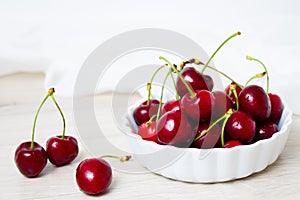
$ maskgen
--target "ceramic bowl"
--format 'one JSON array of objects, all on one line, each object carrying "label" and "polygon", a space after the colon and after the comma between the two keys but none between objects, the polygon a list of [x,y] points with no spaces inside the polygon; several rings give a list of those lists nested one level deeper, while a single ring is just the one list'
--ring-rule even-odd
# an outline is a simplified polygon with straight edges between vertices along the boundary
[{"label": "ceramic bowl", "polygon": [[138,128],[134,121],[132,114],[135,107],[137,107],[140,102],[137,103],[129,107],[127,115],[128,123],[131,131],[129,134],[129,141],[134,155],[140,164],[152,172],[156,173],[168,178],[186,182],[205,183],[222,182],[246,177],[254,173],[262,171],[268,166],[275,162],[283,150],[285,146],[290,130],[292,122],[292,112],[284,102],[284,110],[279,125],[279,132],[275,133],[271,138],[259,141],[249,145],[245,145],[227,149],[227,148],[200,149],[192,148],[179,148],[168,145],[160,145],[150,141],[143,140],[137,133]]}]

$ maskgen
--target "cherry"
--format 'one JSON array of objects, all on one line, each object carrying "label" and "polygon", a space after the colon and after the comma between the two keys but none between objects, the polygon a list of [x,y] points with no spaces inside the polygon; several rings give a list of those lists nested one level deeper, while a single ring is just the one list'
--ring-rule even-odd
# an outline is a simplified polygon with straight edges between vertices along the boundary
[{"label": "cherry", "polygon": [[256,130],[256,124],[252,117],[248,114],[242,111],[234,111],[228,119],[225,126],[225,130],[229,137],[235,140],[239,140],[245,142],[245,143],[249,143],[254,139]]},{"label": "cherry", "polygon": [[159,144],[159,143],[156,132],[156,127],[157,123],[155,122],[147,122],[143,123],[140,127],[139,125],[138,131],[138,133],[142,138],[143,139],[148,141],[152,141]]},{"label": "cherry", "polygon": [[62,136],[55,136],[57,137],[52,137],[47,140],[46,147],[47,152],[49,160],[51,163],[57,166],[62,166],[67,164],[71,162],[77,157],[78,153],[78,145],[77,141],[74,137],[68,136],[64,136],[64,139],[62,139]]},{"label": "cherry", "polygon": [[212,115],[212,111],[214,107],[215,101],[215,99],[213,95],[210,91],[204,90],[197,90],[196,89],[195,94],[194,98],[190,93],[188,93],[182,97],[181,101],[182,111],[194,121],[199,122],[209,122],[211,119]]},{"label": "cherry", "polygon": [[181,110],[180,100],[172,100],[165,102],[162,107],[161,110],[161,115],[165,114],[167,112],[175,110]]},{"label": "cherry", "polygon": [[[196,140],[192,143],[192,147],[207,149],[215,147],[221,147],[221,136],[220,138],[221,131],[221,127],[217,124],[216,124],[203,136]],[[195,137],[197,138],[199,136],[205,131],[209,128],[209,123],[200,123],[198,127],[196,132],[197,132]]]},{"label": "cherry", "polygon": [[224,146],[224,148],[231,148],[237,146],[243,145],[240,141],[236,140],[230,140],[226,142]]},{"label": "cherry", "polygon": [[203,73],[203,77],[204,79],[206,84],[209,91],[212,91],[214,86],[214,82],[211,76],[204,74]]},{"label": "cherry", "polygon": [[239,95],[242,89],[241,86],[237,85],[237,84],[233,82],[225,88],[225,92],[230,98],[233,104],[233,107],[236,108],[237,108],[237,101],[236,101],[237,99],[234,94],[233,90],[235,89],[237,96]]},{"label": "cherry", "polygon": [[279,96],[275,94],[269,93],[268,95],[270,99],[271,105],[271,113],[269,119],[268,117],[268,121],[272,122],[276,124],[278,124],[280,120],[283,110],[283,106],[284,107],[280,97]]},{"label": "cherry", "polygon": [[189,147],[192,142],[194,138],[195,134],[192,126],[187,118],[183,115],[181,111],[175,110],[174,111],[170,111],[161,116],[157,123],[156,130],[158,141],[163,144],[168,144],[180,147]]},{"label": "cherry", "polygon": [[258,125],[256,135],[258,140],[267,139],[271,137],[274,133],[278,132],[278,126],[272,122],[266,122]]},{"label": "cherry", "polygon": [[138,126],[145,122],[149,121],[151,117],[157,113],[159,106],[159,101],[154,99],[152,99],[148,101],[148,100],[145,101],[136,108],[135,109],[133,113],[133,116],[135,121]]},{"label": "cherry", "polygon": [[271,104],[270,99],[269,97],[261,87],[257,85],[250,85],[244,88],[243,88],[239,95],[238,99],[240,105],[240,109],[250,114],[255,120],[259,122],[266,121],[269,117],[271,113]]},{"label": "cherry", "polygon": [[27,177],[35,177],[39,175],[47,164],[47,154],[43,147],[34,141],[36,123],[38,118],[39,113],[42,107],[48,98],[50,96],[53,94],[54,90],[53,88],[50,88],[47,94],[42,101],[35,115],[33,125],[31,142],[24,142],[19,145],[16,150],[15,153],[14,159],[17,167],[22,174]]},{"label": "cherry", "polygon": [[51,96],[52,100],[56,106],[62,118],[63,124],[63,131],[61,136],[57,136],[49,138],[46,143],[46,150],[48,155],[49,161],[53,164],[57,166],[62,166],[68,164],[74,160],[77,156],[79,151],[77,140],[74,137],[70,136],[65,136],[65,129],[66,127],[65,118],[63,114],[61,109],[55,99],[52,92]]},{"label": "cherry", "polygon": [[215,119],[219,118],[225,114],[230,108],[233,108],[233,103],[229,96],[224,92],[222,91],[215,91],[214,90],[213,95],[215,99],[215,103],[213,111],[213,118]]},{"label": "cherry", "polygon": [[128,156],[123,157],[109,156],[103,156],[100,158],[91,158],[83,160],[78,166],[76,170],[76,180],[77,184],[81,191],[91,195],[97,195],[102,193],[106,191],[109,187],[112,181],[112,170],[110,165],[102,158],[107,157],[119,158],[121,162],[127,161],[132,157]]},{"label": "cherry", "polygon": [[19,170],[24,176],[29,177],[29,178],[38,176],[47,164],[47,154],[43,147],[38,144],[38,143],[34,142],[34,146],[35,147],[31,148],[31,142],[24,142],[17,147],[15,154],[15,162]]},{"label": "cherry", "polygon": [[111,183],[112,179],[112,170],[110,166],[104,159],[98,158],[90,158],[92,159],[87,159],[81,162],[78,166],[76,170],[76,180],[79,187],[85,193],[94,195],[99,194],[107,190]]},{"label": "cherry", "polygon": [[[196,68],[190,67],[186,67],[181,71],[181,75],[183,78],[189,85],[194,91],[197,90],[208,90],[208,85],[205,80],[204,76],[195,69]],[[185,85],[180,78],[177,78],[176,85],[176,89],[179,95],[182,97],[187,93],[188,93],[188,90]],[[209,82],[211,88],[211,81],[210,83]],[[208,79],[207,76],[206,79]]]}]

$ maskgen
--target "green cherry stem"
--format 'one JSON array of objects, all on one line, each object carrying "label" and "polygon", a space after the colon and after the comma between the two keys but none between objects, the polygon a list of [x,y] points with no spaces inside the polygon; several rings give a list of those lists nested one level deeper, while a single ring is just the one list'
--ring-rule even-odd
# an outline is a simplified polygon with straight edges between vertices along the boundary
[{"label": "green cherry stem", "polygon": [[151,116],[151,117],[146,123],[146,127],[150,127],[149,126],[153,120],[155,118],[156,118],[157,115],[155,115]]},{"label": "green cherry stem", "polygon": [[112,158],[117,159],[122,162],[124,162],[130,160],[132,156],[130,155],[124,156],[120,156],[108,155],[104,155],[99,158]]},{"label": "green cherry stem", "polygon": [[266,73],[267,80],[266,87],[266,93],[269,93],[269,74],[267,69],[263,62],[258,59],[254,58],[250,56],[246,56],[246,59],[252,61],[253,60],[261,64],[263,67]]},{"label": "green cherry stem", "polygon": [[201,72],[203,74],[206,68],[210,62],[216,54],[224,45],[225,44],[231,39],[236,36],[241,35],[241,32],[237,32],[235,33],[230,36],[224,41],[223,42],[215,51],[209,59],[205,64]]},{"label": "green cherry stem", "polygon": [[41,109],[44,104],[50,95],[51,96],[54,92],[54,88],[50,88],[47,93],[47,94],[44,98],[39,106],[39,107],[35,115],[33,124],[32,133],[31,145],[30,148],[33,149],[34,149],[34,141],[35,131],[37,119]]},{"label": "green cherry stem", "polygon": [[178,76],[181,80],[183,84],[184,84],[191,96],[191,98],[197,97],[196,96],[196,95],[194,91],[192,89],[187,83],[182,76],[174,66],[174,65],[169,62],[171,61],[169,61],[165,58],[161,56],[160,55],[159,59],[165,61],[172,69],[172,70],[176,72]]},{"label": "green cherry stem", "polygon": [[207,134],[214,126],[225,118],[226,118],[227,114],[226,112],[223,116],[222,116],[212,124],[210,125],[208,129],[204,131],[198,136],[194,139],[194,142],[198,140]]},{"label": "green cherry stem", "polygon": [[265,76],[266,72],[264,72],[262,73],[256,74],[249,79],[246,83],[245,86],[246,86],[253,80],[257,78],[261,78]]},{"label": "green cherry stem", "polygon": [[176,95],[175,93],[175,96],[176,100],[179,100],[180,98],[178,92],[176,88],[176,84],[175,79],[172,73],[170,74],[171,76],[174,87]]},{"label": "green cherry stem", "polygon": [[222,125],[221,134],[221,143],[222,147],[224,147],[225,141],[224,142],[224,137],[225,127],[227,122],[229,118],[233,113],[234,112],[233,109],[230,109],[226,112],[224,121]]},{"label": "green cherry stem", "polygon": [[[238,83],[229,76],[223,72],[219,70],[214,67],[207,65],[206,68],[208,68],[217,72],[225,77],[230,80],[230,81],[235,83],[242,88],[244,87]],[[186,64],[190,63],[198,65],[204,65],[204,63],[195,58],[193,58],[185,62],[182,62],[181,65],[182,69]]]},{"label": "green cherry stem", "polygon": [[160,114],[162,105],[162,101],[165,85],[165,84],[168,78],[171,74],[172,73],[171,68],[165,77],[161,89],[161,93],[160,97],[158,110],[156,115],[157,117],[156,116],[156,121],[158,121],[160,117]]},{"label": "green cherry stem", "polygon": [[232,92],[234,96],[236,101],[236,109],[239,110],[239,101],[238,96],[236,90],[236,84],[234,83],[235,84],[231,84],[230,87],[230,92],[228,93],[232,94]]},{"label": "green cherry stem", "polygon": [[52,93],[51,98],[58,110],[62,118],[63,124],[62,138],[60,139],[64,140],[65,134],[66,125],[65,118],[62,111],[55,98]]},{"label": "green cherry stem", "polygon": [[166,67],[166,65],[163,65],[161,66],[157,69],[156,70],[153,74],[151,78],[149,83],[147,83],[147,88],[148,94],[147,105],[151,104],[150,103],[151,94],[152,84],[154,79],[157,74],[162,68]]}]

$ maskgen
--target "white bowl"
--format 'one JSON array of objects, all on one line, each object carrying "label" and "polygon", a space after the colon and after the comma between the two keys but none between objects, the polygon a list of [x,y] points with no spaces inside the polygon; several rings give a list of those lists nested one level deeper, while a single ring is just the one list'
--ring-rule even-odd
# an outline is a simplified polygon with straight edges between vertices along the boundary
[{"label": "white bowl", "polygon": [[129,135],[129,139],[135,158],[139,161],[142,166],[146,167],[150,171],[172,179],[188,182],[205,183],[222,182],[242,178],[263,170],[268,166],[275,162],[283,150],[285,146],[290,130],[292,122],[292,112],[285,103],[284,105],[284,110],[279,125],[279,132],[275,133],[271,138],[259,141],[250,145],[245,145],[227,149],[223,148],[204,149],[188,148],[179,148],[168,145],[160,145],[150,141],[143,140],[137,133],[138,128],[134,121],[132,113],[135,108],[141,102],[137,102],[136,104],[128,108],[127,118],[132,131]]}]

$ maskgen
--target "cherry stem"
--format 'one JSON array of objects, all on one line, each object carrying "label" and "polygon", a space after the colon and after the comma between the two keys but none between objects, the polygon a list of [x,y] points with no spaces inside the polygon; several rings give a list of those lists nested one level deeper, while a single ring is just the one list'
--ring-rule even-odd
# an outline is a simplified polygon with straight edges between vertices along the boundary
[{"label": "cherry stem", "polygon": [[175,99],[176,97],[176,100],[178,100],[180,99],[178,92],[176,88],[176,83],[173,75],[171,72],[171,76],[174,87],[176,95]]},{"label": "cherry stem", "polygon": [[234,83],[233,82],[230,86],[230,93],[229,91],[230,95],[229,96],[233,93],[234,96],[236,101],[236,109],[239,110],[239,101],[238,96],[236,90],[236,84]]},{"label": "cherry stem", "polygon": [[65,134],[66,125],[65,118],[62,111],[60,107],[55,99],[55,98],[52,93],[51,98],[52,100],[56,106],[62,118],[63,124],[62,138],[60,139],[64,140]]},{"label": "cherry stem", "polygon": [[226,112],[224,121],[222,125],[221,134],[221,144],[223,148],[225,143],[224,140],[224,133],[226,124],[229,118],[233,113],[234,112],[233,109],[230,109]]},{"label": "cherry stem", "polygon": [[50,95],[51,96],[54,92],[54,88],[50,88],[48,91],[47,95],[45,96],[40,105],[35,115],[34,120],[32,131],[32,135],[31,144],[30,148],[33,149],[34,149],[34,143],[35,129],[38,116],[42,107]]},{"label": "cherry stem", "polygon": [[267,79],[266,88],[266,93],[269,93],[269,74],[267,69],[263,62],[258,59],[254,58],[250,56],[246,56],[246,60],[247,59],[251,61],[253,60],[260,63],[263,67],[265,71]]},{"label": "cherry stem", "polygon": [[192,98],[196,97],[196,93],[193,90],[184,79],[182,76],[174,66],[174,65],[169,62],[171,61],[169,61],[165,58],[161,56],[160,55],[159,59],[164,61],[168,63],[168,64],[172,69],[172,70],[176,72],[178,76],[181,80],[187,89],[191,96],[191,98]]},{"label": "cherry stem", "polygon": [[124,162],[130,160],[132,156],[130,155],[124,156],[120,156],[108,155],[104,155],[99,158],[112,158],[117,159],[122,162]]},{"label": "cherry stem", "polygon": [[152,86],[153,81],[155,77],[160,70],[166,66],[164,65],[161,66],[157,69],[156,70],[153,74],[151,78],[149,83],[147,83],[148,97],[147,101],[147,105],[150,105],[151,92]]},{"label": "cherry stem", "polygon": [[217,120],[212,124],[210,125],[208,129],[204,131],[198,136],[194,139],[194,142],[198,140],[202,137],[206,135],[215,125],[224,119],[227,115],[227,113],[224,114],[224,115]]},{"label": "cherry stem", "polygon": [[[207,65],[206,67],[217,72],[225,77],[230,80],[230,81],[235,83],[242,88],[243,88],[243,86],[239,84],[234,80],[226,74],[223,72],[219,70],[214,67]],[[195,58],[193,58],[188,61],[182,63],[182,67],[185,67],[183,66],[189,63],[192,63],[198,65],[204,65],[204,63],[203,63],[197,59]]]},{"label": "cherry stem", "polygon": [[246,83],[245,86],[246,86],[253,80],[257,78],[261,78],[265,76],[266,72],[264,72],[262,73],[256,74],[249,79]]},{"label": "cherry stem", "polygon": [[210,62],[216,54],[223,46],[225,44],[231,39],[236,36],[241,35],[241,32],[237,32],[235,33],[230,36],[224,41],[223,42],[215,51],[209,59],[205,64],[201,72],[203,74],[206,68]]},{"label": "cherry stem", "polygon": [[152,123],[153,119],[158,115],[155,115],[151,116],[151,117],[146,123],[146,127],[149,127],[150,123]]},{"label": "cherry stem", "polygon": [[172,73],[171,68],[168,73],[165,77],[165,78],[163,82],[163,84],[161,88],[161,93],[159,103],[159,105],[157,113],[156,117],[157,115],[156,121],[158,121],[160,117],[160,113],[162,105],[162,101],[165,85],[165,84],[168,78],[171,74]]}]

